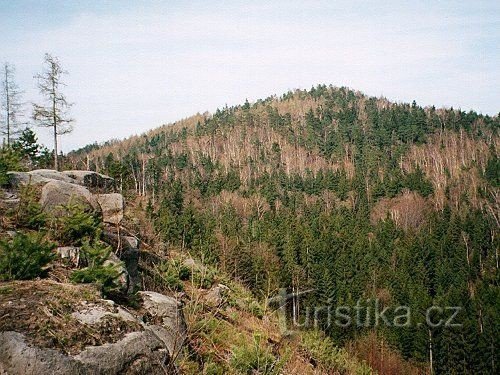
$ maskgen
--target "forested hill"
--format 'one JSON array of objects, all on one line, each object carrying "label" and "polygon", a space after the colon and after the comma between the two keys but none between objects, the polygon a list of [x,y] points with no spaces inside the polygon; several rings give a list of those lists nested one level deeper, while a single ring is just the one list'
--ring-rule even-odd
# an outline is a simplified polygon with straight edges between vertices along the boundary
[{"label": "forested hill", "polygon": [[[258,298],[264,299],[284,287],[291,291],[314,290],[293,303],[292,315],[305,318],[306,307],[355,305],[360,298],[364,305],[377,299],[383,306],[408,306],[412,312],[412,322],[408,327],[339,326],[320,319],[319,325],[339,345],[346,345],[383,374],[388,365],[376,355],[380,346],[387,345],[405,361],[438,373],[496,373],[498,369],[498,329],[500,298],[498,283],[498,264],[500,200],[499,118],[453,109],[422,108],[416,104],[394,103],[345,88],[319,86],[307,91],[299,90],[238,106],[219,109],[213,114],[200,114],[129,139],[100,146],[94,144],[67,156],[68,168],[95,170],[110,175],[120,182],[123,192],[133,198],[140,196],[152,224],[152,230],[170,246],[196,255],[246,284]],[[426,310],[433,305],[462,307],[456,318],[461,327],[430,327],[426,322]],[[366,345],[366,337],[376,337],[377,344]]]}]

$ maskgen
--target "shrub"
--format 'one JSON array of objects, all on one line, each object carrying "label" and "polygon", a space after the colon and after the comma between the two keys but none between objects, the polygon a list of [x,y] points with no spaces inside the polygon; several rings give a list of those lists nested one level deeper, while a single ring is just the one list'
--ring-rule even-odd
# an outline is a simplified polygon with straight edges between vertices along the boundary
[{"label": "shrub", "polygon": [[104,296],[110,296],[118,293],[119,287],[117,280],[121,273],[116,265],[108,264],[104,264],[109,257],[112,251],[111,247],[105,245],[101,242],[96,240],[91,243],[89,240],[85,240],[81,250],[81,254],[87,264],[87,267],[74,271],[70,277],[71,281],[78,283],[95,283],[100,287],[101,291]]},{"label": "shrub", "polygon": [[9,180],[8,177],[7,173],[9,169],[6,164],[4,160],[0,157],[0,187],[3,186],[7,185]]},{"label": "shrub", "polygon": [[189,280],[191,276],[191,272],[190,268],[181,264],[178,271],[179,277],[180,280],[185,281]]},{"label": "shrub", "polygon": [[178,275],[177,276],[180,280],[185,281],[190,280],[191,276],[191,268],[186,266],[183,264],[181,259],[175,258],[173,259],[167,263],[168,268],[174,273]]},{"label": "shrub", "polygon": [[206,289],[210,288],[213,284],[215,279],[215,271],[212,270],[206,267],[201,267],[193,270],[192,279],[193,283],[196,287]]},{"label": "shrub", "polygon": [[302,345],[309,355],[325,369],[329,372],[336,372],[360,375],[368,375],[374,373],[367,364],[350,355],[345,349],[337,347],[329,337],[326,337],[317,331],[301,332]]},{"label": "shrub", "polygon": [[47,218],[45,213],[43,211],[41,206],[38,201],[38,196],[36,188],[30,184],[26,186],[22,186],[19,193],[20,203],[15,213],[16,225],[19,226],[38,230],[45,226]]},{"label": "shrub", "polygon": [[0,147],[0,186],[4,186],[8,184],[9,181],[7,173],[9,171],[17,171],[23,169],[21,168],[20,159],[21,161],[20,155],[11,148],[7,147]]},{"label": "shrub", "polygon": [[79,270],[74,271],[71,276],[71,281],[78,283],[95,283],[100,287],[103,294],[108,296],[113,293],[118,291],[119,287],[116,283],[116,279],[120,276],[120,272],[116,268],[116,266],[112,265],[100,265],[102,266],[89,267]]},{"label": "shrub", "polygon": [[72,203],[62,207],[63,211],[61,215],[55,218],[53,218],[52,225],[53,234],[56,239],[65,244],[81,245],[87,239],[91,239],[98,238],[100,234],[100,222],[94,214],[87,212],[83,206],[79,204],[74,204]]},{"label": "shrub", "polygon": [[172,271],[172,269],[168,269],[163,275],[163,279],[168,289],[170,289],[173,291],[183,291],[184,287],[179,278],[178,274]]},{"label": "shrub", "polygon": [[252,374],[256,373],[263,374],[279,374],[283,363],[276,358],[274,356],[265,346],[261,345],[261,339],[260,335],[255,335],[253,343],[249,346],[245,345],[236,347],[233,350],[231,361],[232,368],[233,367],[241,373],[246,374]]},{"label": "shrub", "polygon": [[257,301],[253,300],[248,305],[248,311],[253,315],[258,318],[262,319],[264,315],[264,310],[261,304]]},{"label": "shrub", "polygon": [[41,276],[44,272],[44,268],[54,257],[53,249],[56,245],[43,241],[40,235],[17,234],[11,241],[0,240],[0,280],[21,280],[32,279]]},{"label": "shrub", "polygon": [[178,261],[175,260],[171,261],[162,263],[158,266],[157,271],[163,285],[167,288],[173,291],[181,291],[185,289],[181,281],[182,280],[181,273],[184,278],[185,274],[185,271]]}]

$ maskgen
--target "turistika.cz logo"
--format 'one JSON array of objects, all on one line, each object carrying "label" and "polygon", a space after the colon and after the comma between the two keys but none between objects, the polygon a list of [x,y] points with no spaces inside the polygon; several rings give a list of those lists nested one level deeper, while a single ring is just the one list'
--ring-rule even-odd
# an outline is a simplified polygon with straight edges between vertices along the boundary
[{"label": "turistika.cz logo", "polygon": [[430,328],[447,327],[461,327],[462,325],[459,321],[459,317],[462,307],[458,306],[441,306],[433,305],[424,310],[414,314],[411,308],[403,305],[395,306],[386,306],[378,299],[360,299],[354,304],[333,305],[330,300],[326,305],[302,308],[300,314],[290,313],[290,308],[294,309],[298,297],[308,293],[313,290],[296,293],[288,293],[286,289],[282,289],[278,295],[268,299],[268,305],[277,307],[282,328],[287,331],[293,328],[306,327],[329,327],[333,325],[343,328],[352,327],[377,327],[381,326],[392,327],[408,327],[425,325]]}]

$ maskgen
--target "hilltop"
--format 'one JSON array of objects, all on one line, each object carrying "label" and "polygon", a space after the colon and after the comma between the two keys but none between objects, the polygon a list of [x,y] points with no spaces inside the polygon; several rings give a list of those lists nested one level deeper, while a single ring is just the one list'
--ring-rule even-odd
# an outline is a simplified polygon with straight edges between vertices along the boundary
[{"label": "hilltop", "polygon": [[[151,230],[171,247],[192,253],[243,283],[261,300],[283,288],[289,291],[315,290],[289,305],[289,316],[304,319],[307,307],[350,305],[376,298],[384,306],[406,305],[418,314],[412,326],[407,328],[367,327],[338,328],[323,322],[323,330],[337,345],[357,348],[357,354],[387,374],[383,361],[374,359],[385,342],[405,360],[414,361],[435,372],[462,371],[489,373],[497,367],[495,327],[498,299],[499,158],[499,118],[451,108],[420,107],[415,103],[393,103],[383,98],[374,98],[349,89],[321,85],[308,90],[299,90],[257,101],[194,116],[126,140],[70,154],[69,159],[72,167],[87,168],[111,174],[131,196],[140,196],[151,223]],[[434,328],[426,326],[425,314],[429,306],[459,306],[462,328]],[[379,344],[359,349],[371,334]]]},{"label": "hilltop", "polygon": [[[213,113],[198,114],[129,139],[89,146],[69,154],[62,162],[67,170],[91,170],[111,177],[127,204],[123,229],[141,240],[139,270],[143,281],[138,289],[160,293],[183,301],[187,327],[183,354],[175,359],[175,368],[186,373],[384,373],[496,373],[498,365],[496,321],[499,317],[498,261],[500,205],[499,118],[451,108],[420,107],[417,103],[395,103],[348,89],[321,85],[308,90],[297,90],[242,105],[218,109]],[[387,308],[389,324],[373,322],[376,308]],[[336,312],[339,307],[349,309],[339,321]],[[270,303],[283,294],[287,297],[282,305]],[[401,325],[400,308],[411,316]]]}]

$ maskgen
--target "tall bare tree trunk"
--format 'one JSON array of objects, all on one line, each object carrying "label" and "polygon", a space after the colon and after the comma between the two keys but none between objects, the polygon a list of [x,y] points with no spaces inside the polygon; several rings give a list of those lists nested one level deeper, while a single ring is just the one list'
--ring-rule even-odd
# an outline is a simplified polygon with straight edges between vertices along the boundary
[{"label": "tall bare tree trunk", "polygon": [[9,148],[10,144],[10,97],[8,81],[9,77],[8,76],[8,70],[6,67],[5,72],[5,85],[6,105],[6,124],[7,130],[6,128],[7,134],[7,145]]},{"label": "tall bare tree trunk", "polygon": [[59,170],[58,159],[58,155],[57,134],[57,124],[58,122],[56,108],[56,96],[55,81],[55,77],[53,76],[51,77],[52,89],[52,112],[53,118],[54,140],[54,169],[58,171]]},{"label": "tall bare tree trunk", "polygon": [[54,127],[54,168],[55,170],[59,170],[58,159],[58,155],[57,136],[57,129],[55,124]]}]

